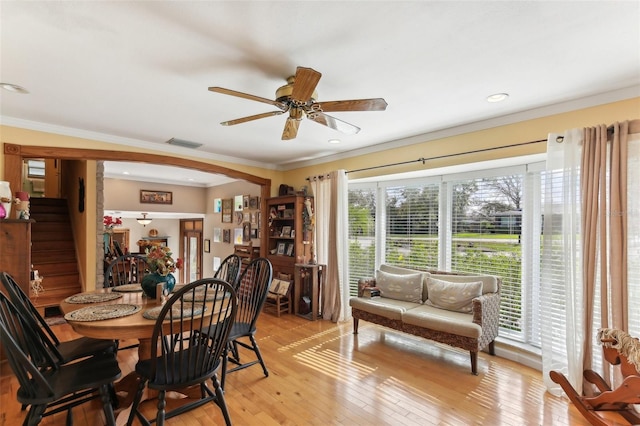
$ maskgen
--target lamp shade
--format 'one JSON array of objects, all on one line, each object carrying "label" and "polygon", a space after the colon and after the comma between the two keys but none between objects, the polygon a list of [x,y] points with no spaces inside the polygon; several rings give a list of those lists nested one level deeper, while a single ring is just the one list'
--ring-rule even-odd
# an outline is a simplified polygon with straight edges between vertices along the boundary
[{"label": "lamp shade", "polygon": [[142,213],[142,218],[138,218],[136,219],[138,223],[144,226],[145,226],[151,223],[152,221],[152,219],[146,217],[148,213]]}]

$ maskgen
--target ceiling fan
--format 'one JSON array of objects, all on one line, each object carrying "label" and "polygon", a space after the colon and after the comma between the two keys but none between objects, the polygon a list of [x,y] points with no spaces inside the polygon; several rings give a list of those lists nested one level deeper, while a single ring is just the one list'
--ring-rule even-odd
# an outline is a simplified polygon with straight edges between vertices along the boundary
[{"label": "ceiling fan", "polygon": [[287,80],[287,84],[277,89],[275,100],[265,98],[236,91],[220,87],[208,87],[210,91],[261,102],[275,106],[278,110],[222,122],[221,125],[229,126],[268,117],[289,113],[282,135],[282,140],[288,140],[296,138],[300,121],[305,117],[317,123],[347,134],[357,134],[361,128],[326,114],[326,112],[365,111],[384,111],[388,105],[383,98],[318,102],[316,88],[322,74],[310,68],[297,67],[295,76],[290,76]]}]

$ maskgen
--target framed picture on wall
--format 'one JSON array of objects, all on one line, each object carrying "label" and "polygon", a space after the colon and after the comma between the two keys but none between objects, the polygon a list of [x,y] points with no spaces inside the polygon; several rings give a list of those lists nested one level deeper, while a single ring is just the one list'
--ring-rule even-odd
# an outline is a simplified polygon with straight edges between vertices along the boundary
[{"label": "framed picture on wall", "polygon": [[249,199],[249,209],[250,209],[254,210],[259,208],[259,197],[257,196],[251,196]]},{"label": "framed picture on wall", "polygon": [[223,242],[226,243],[231,243],[231,230],[229,229],[224,229],[223,232]]},{"label": "framed picture on wall", "polygon": [[172,204],[173,199],[172,196],[172,192],[168,191],[160,191],[144,190],[140,190],[140,203],[159,204]]},{"label": "framed picture on wall", "polygon": [[243,195],[236,195],[234,198],[234,210],[237,211],[242,211],[244,207]]},{"label": "framed picture on wall", "polygon": [[221,242],[222,240],[222,232],[221,228],[214,228],[213,241],[214,242]]},{"label": "framed picture on wall", "polygon": [[244,222],[243,225],[243,232],[242,243],[246,243],[251,241],[251,226],[250,222]]},{"label": "framed picture on wall", "polygon": [[215,200],[214,198],[213,211],[215,213],[220,213],[222,210],[222,201],[220,198],[216,198]]},{"label": "framed picture on wall", "polygon": [[250,196],[248,195],[244,195],[243,198],[243,209],[249,209],[249,204]]},{"label": "framed picture on wall", "polygon": [[234,228],[234,244],[240,244],[240,246],[243,242],[243,228]]},{"label": "framed picture on wall", "polygon": [[233,201],[234,200],[230,198],[228,199],[223,199],[221,203],[222,207],[222,223],[232,223]]},{"label": "framed picture on wall", "polygon": [[203,248],[205,253],[209,253],[210,251],[210,240],[208,239],[204,239]]}]

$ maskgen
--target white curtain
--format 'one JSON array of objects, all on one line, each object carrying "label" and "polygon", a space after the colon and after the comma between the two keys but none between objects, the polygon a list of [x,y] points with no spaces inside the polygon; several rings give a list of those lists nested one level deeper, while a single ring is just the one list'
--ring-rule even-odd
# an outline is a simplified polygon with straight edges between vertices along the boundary
[{"label": "white curtain", "polygon": [[[579,237],[581,229],[580,169],[583,134],[582,128],[567,131],[564,135],[550,134],[547,143],[547,172],[545,176],[544,214],[541,292],[541,313],[543,377],[547,388],[554,396],[563,394],[561,387],[549,379],[549,372],[553,370],[562,372],[567,378],[575,389],[582,389],[583,356],[582,343],[585,338],[581,324],[583,313],[584,301]],[[562,264],[562,269],[552,266]],[[558,298],[564,299],[558,304]]]},{"label": "white curtain", "polygon": [[322,317],[333,322],[343,321],[349,318],[350,314],[348,307],[349,290],[348,285],[347,239],[348,231],[348,188],[345,170],[338,170],[322,176],[314,176],[309,178],[311,188],[314,196],[315,216],[314,249],[318,264],[326,265],[322,295]]},{"label": "white curtain", "polygon": [[639,175],[635,169],[640,162],[637,140],[640,132],[640,120],[567,131],[560,143],[555,135],[550,135],[548,142],[547,171],[544,176],[545,184],[541,298],[543,377],[550,393],[561,394],[561,388],[550,380],[548,374],[552,369],[562,373],[576,390],[586,395],[594,395],[595,387],[583,381],[583,370],[588,369],[596,371],[615,389],[622,379],[619,371],[603,361],[600,345],[594,337],[600,327],[621,329],[633,335],[639,331],[637,310],[640,285],[640,270],[637,253],[640,237],[637,226]]}]

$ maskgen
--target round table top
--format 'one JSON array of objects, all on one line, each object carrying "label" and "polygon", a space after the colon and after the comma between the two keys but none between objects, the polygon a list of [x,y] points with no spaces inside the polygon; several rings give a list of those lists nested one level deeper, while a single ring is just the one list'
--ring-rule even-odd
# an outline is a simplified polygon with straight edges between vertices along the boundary
[{"label": "round table top", "polygon": [[[106,302],[81,304],[77,303],[69,303],[64,300],[60,302],[60,309],[65,315],[71,312],[85,307],[110,304],[128,304],[137,305],[141,307],[139,311],[131,315],[116,318],[92,321],[67,321],[76,332],[84,336],[102,339],[122,339],[135,338],[140,339],[151,338],[156,321],[144,318],[143,313],[148,310],[161,305],[154,299],[144,296],[142,292],[122,292],[120,298]],[[85,293],[84,294],[111,293],[111,288],[107,288]]]}]

